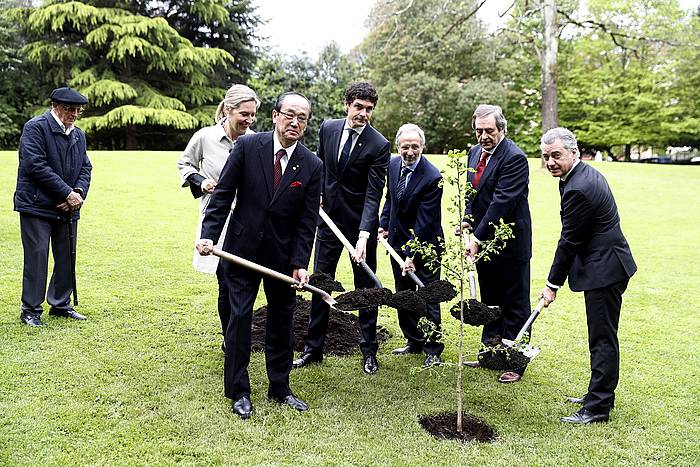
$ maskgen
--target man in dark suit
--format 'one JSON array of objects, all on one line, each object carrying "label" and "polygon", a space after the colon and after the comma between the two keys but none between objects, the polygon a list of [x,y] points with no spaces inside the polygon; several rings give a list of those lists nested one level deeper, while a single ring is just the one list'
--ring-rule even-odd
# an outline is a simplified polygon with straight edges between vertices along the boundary
[{"label": "man in dark suit", "polygon": [[560,418],[565,423],[584,424],[607,421],[615,400],[614,391],[619,381],[619,346],[617,333],[623,294],[631,277],[637,269],[628,244],[622,232],[616,203],[607,181],[597,170],[580,160],[576,137],[566,128],[554,128],[545,133],[541,140],[542,155],[552,176],[560,178],[561,210],[562,230],[546,285],[540,294],[547,306],[552,302],[568,277],[571,291],[584,291],[587,319],[591,374],[588,391],[582,398],[570,397],[569,402],[581,404],[582,408],[571,416]]},{"label": "man in dark suit", "polygon": [[[391,262],[397,291],[418,289],[416,285],[405,273],[411,270],[425,285],[440,279],[439,256],[432,271],[426,264],[421,254],[413,254],[409,248],[405,246],[408,241],[415,239],[432,244],[438,256],[441,252],[440,238],[444,238],[441,223],[442,177],[438,169],[427,160],[422,154],[425,144],[425,135],[421,128],[413,124],[405,124],[399,128],[395,140],[400,157],[393,157],[389,163],[386,200],[381,214],[378,235],[385,237],[393,248],[403,253],[406,258],[404,268],[400,267],[395,261]],[[415,354],[424,351],[426,355],[424,363],[426,367],[441,364],[440,356],[444,348],[444,344],[438,340],[441,325],[440,304],[430,302],[427,306],[427,318],[434,325],[434,329],[427,334],[418,328],[418,317],[414,310],[398,309],[399,324],[406,340],[406,345],[393,351],[397,355]]]},{"label": "man in dark suit", "polygon": [[[368,82],[353,83],[346,91],[344,98],[346,118],[326,121],[320,126],[318,156],[324,162],[323,197],[323,208],[349,241],[356,243],[356,255],[352,264],[355,288],[371,288],[376,286],[371,279],[357,263],[363,260],[376,272],[376,236],[369,234],[377,232],[379,207],[390,157],[390,144],[369,122],[378,100],[377,92]],[[322,361],[324,343],[328,328],[329,305],[314,295],[310,311],[308,335],[303,354],[293,363],[296,368]],[[323,222],[318,228],[315,250],[314,271],[327,273],[334,277],[343,246],[330,229]],[[378,370],[376,355],[378,346],[376,338],[377,307],[359,309],[360,333],[360,348],[363,355],[363,370],[370,375]]]},{"label": "man in dark suit", "polygon": [[[476,264],[482,302],[491,306],[496,305],[501,308],[502,316],[497,320],[483,327],[482,342],[497,336],[513,340],[530,315],[530,297],[531,219],[528,202],[529,167],[525,153],[506,137],[507,122],[499,106],[489,105],[479,105],[473,114],[472,125],[479,143],[469,151],[469,167],[476,169],[468,174],[468,179],[476,190],[467,202],[465,218],[472,228],[473,235],[468,247],[468,256],[475,258],[479,250],[479,243],[493,238],[494,225],[498,225],[500,219],[512,225],[514,237],[508,240],[504,249],[486,261],[480,261]],[[519,381],[525,371],[525,367],[502,373],[497,381],[503,383],[511,383]],[[466,362],[468,366],[477,367],[479,362]]]},{"label": "man in dark suit", "polygon": [[[81,209],[90,185],[92,167],[86,152],[86,141],[84,132],[74,125],[88,101],[83,95],[68,87],[62,87],[51,92],[51,110],[26,122],[20,140],[17,186],[14,196],[14,209],[20,213],[20,230],[24,252],[24,262],[21,303],[21,321],[28,326],[44,326],[41,317],[44,298],[50,306],[49,315],[81,320],[87,319],[71,306],[70,298],[74,290],[75,232]],[[47,291],[48,257],[50,244],[53,253],[54,267]]]},{"label": "man in dark suit", "polygon": [[[286,93],[279,96],[272,114],[274,131],[240,136],[224,167],[203,221],[201,238],[196,249],[203,255],[211,254],[214,238],[218,240],[235,197],[236,203],[231,215],[223,246],[224,250],[293,277],[303,284],[308,282],[307,268],[318,218],[318,209],[321,186],[322,165],[318,158],[299,142],[311,115],[311,103],[299,93]],[[308,410],[308,405],[293,395],[289,383],[293,354],[293,334],[292,321],[296,292],[287,284],[230,263],[224,263],[224,275],[228,286],[231,314],[225,336],[224,384],[226,397],[233,400],[232,411],[244,419],[251,416],[253,409],[250,399],[250,383],[247,369],[250,359],[252,309],[262,279],[268,304],[265,345],[266,367],[269,381],[268,398],[302,411]]]}]

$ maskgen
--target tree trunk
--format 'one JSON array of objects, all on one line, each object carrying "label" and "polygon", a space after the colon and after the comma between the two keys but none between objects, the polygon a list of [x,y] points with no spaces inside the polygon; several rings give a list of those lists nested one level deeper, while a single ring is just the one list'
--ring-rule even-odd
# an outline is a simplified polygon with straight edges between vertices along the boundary
[{"label": "tree trunk", "polygon": [[133,125],[126,125],[126,150],[134,150],[138,149],[138,139],[136,129]]},{"label": "tree trunk", "polygon": [[[556,0],[543,0],[543,48],[540,59],[542,79],[542,131],[543,133],[552,128],[559,126],[558,116],[557,71],[558,35],[556,20]],[[544,166],[544,160],[542,160],[542,166]]]},{"label": "tree trunk", "polygon": [[630,144],[626,144],[625,146],[624,144],[624,159],[622,159],[626,162],[630,162],[631,160],[631,146]]}]

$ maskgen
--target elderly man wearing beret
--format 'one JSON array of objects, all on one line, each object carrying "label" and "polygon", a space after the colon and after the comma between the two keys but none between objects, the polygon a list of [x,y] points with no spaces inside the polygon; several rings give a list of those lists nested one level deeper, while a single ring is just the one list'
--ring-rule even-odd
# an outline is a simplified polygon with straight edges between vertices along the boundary
[{"label": "elderly man wearing beret", "polygon": [[[74,270],[77,218],[89,188],[92,167],[86,152],[86,140],[83,131],[74,125],[88,99],[68,86],[53,90],[50,96],[51,109],[27,122],[24,126],[19,145],[19,164],[16,190],[14,196],[14,209],[20,213],[20,230],[24,253],[23,277],[21,303],[21,321],[30,326],[44,326],[41,320],[44,298],[50,306],[49,315],[82,320],[87,319],[73,309],[70,299],[74,289]],[[54,267],[47,291],[48,257],[50,243],[53,253]]]}]

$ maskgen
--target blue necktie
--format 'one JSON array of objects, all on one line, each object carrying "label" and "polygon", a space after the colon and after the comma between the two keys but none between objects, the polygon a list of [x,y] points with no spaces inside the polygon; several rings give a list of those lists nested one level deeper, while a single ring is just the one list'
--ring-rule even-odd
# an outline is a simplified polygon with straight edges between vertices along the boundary
[{"label": "blue necktie", "polygon": [[350,128],[347,129],[348,133],[348,137],[342,149],[339,161],[339,168],[341,172],[348,163],[351,151],[353,135],[356,133],[354,129]]},{"label": "blue necktie", "polygon": [[396,197],[399,201],[402,197],[406,187],[406,183],[407,175],[411,173],[411,169],[407,167],[403,167],[400,176],[397,187]]}]

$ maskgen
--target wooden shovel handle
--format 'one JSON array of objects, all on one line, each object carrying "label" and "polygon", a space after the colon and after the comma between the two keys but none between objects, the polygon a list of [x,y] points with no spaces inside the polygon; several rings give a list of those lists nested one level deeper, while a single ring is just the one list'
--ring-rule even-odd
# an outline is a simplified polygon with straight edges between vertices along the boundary
[{"label": "wooden shovel handle", "polygon": [[[388,242],[382,235],[378,235],[378,240],[384,247],[389,253],[392,258],[403,268],[405,264],[405,260],[401,258],[401,257],[398,253]],[[411,271],[407,271],[407,275],[420,287],[424,287],[424,283]]]}]

